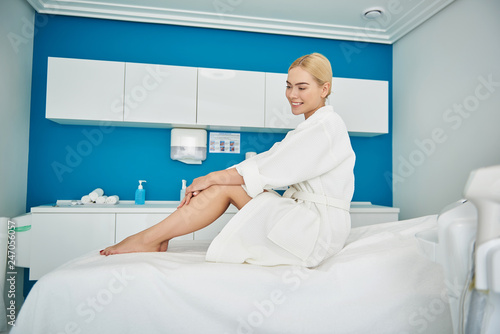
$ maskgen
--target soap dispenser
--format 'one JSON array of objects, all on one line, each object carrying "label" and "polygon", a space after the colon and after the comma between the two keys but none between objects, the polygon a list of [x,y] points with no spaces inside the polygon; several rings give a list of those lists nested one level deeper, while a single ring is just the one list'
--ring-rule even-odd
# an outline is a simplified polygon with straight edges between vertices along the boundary
[{"label": "soap dispenser", "polygon": [[143,189],[142,182],[147,182],[144,180],[139,180],[139,184],[138,188],[135,193],[135,204],[137,205],[141,205],[145,204],[145,189]]},{"label": "soap dispenser", "polygon": [[184,199],[186,190],[186,180],[182,180],[182,187],[180,191],[180,201],[182,201]]}]

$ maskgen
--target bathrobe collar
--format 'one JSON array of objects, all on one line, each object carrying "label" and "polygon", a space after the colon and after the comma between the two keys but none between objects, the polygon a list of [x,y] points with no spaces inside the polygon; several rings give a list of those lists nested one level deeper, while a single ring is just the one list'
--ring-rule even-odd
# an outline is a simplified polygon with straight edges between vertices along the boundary
[{"label": "bathrobe collar", "polygon": [[318,118],[321,115],[328,112],[333,112],[333,107],[330,105],[324,105],[326,106],[322,107],[315,111],[313,115],[312,115],[307,119],[304,121],[309,121],[309,120]]}]

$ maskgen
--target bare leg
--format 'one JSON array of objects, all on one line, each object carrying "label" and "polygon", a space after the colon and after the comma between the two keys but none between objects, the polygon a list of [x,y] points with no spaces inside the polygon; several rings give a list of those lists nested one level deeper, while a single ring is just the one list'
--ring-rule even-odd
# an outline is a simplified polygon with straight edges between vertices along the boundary
[{"label": "bare leg", "polygon": [[104,256],[123,253],[140,252],[151,252],[166,251],[168,247],[168,241],[172,238],[194,232],[207,226],[213,222],[224,213],[231,203],[239,209],[240,209],[250,201],[251,197],[249,197],[241,186],[236,186],[230,185],[224,186],[216,185],[208,188],[192,198],[189,205],[185,205],[174,212],[158,224],[127,238],[121,242],[113,246],[107,248],[100,252]]}]

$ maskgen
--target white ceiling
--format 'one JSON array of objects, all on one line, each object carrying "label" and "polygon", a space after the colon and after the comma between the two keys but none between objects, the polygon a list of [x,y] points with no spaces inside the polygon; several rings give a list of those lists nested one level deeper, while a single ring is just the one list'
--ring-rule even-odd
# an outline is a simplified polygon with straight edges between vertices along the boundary
[{"label": "white ceiling", "polygon": [[[268,33],[334,39],[392,44],[455,0],[352,0],[346,1],[332,0],[205,0],[33,0],[27,1],[40,13],[147,22]],[[367,9],[382,9],[384,14],[379,19],[367,20],[362,15]]]}]

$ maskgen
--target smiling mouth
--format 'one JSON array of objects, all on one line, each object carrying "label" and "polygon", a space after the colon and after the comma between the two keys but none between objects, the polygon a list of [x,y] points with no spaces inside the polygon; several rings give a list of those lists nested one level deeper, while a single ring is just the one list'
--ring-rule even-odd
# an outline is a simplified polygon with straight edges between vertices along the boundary
[{"label": "smiling mouth", "polygon": [[298,106],[304,104],[301,102],[292,102],[292,104],[291,102],[292,106]]}]

